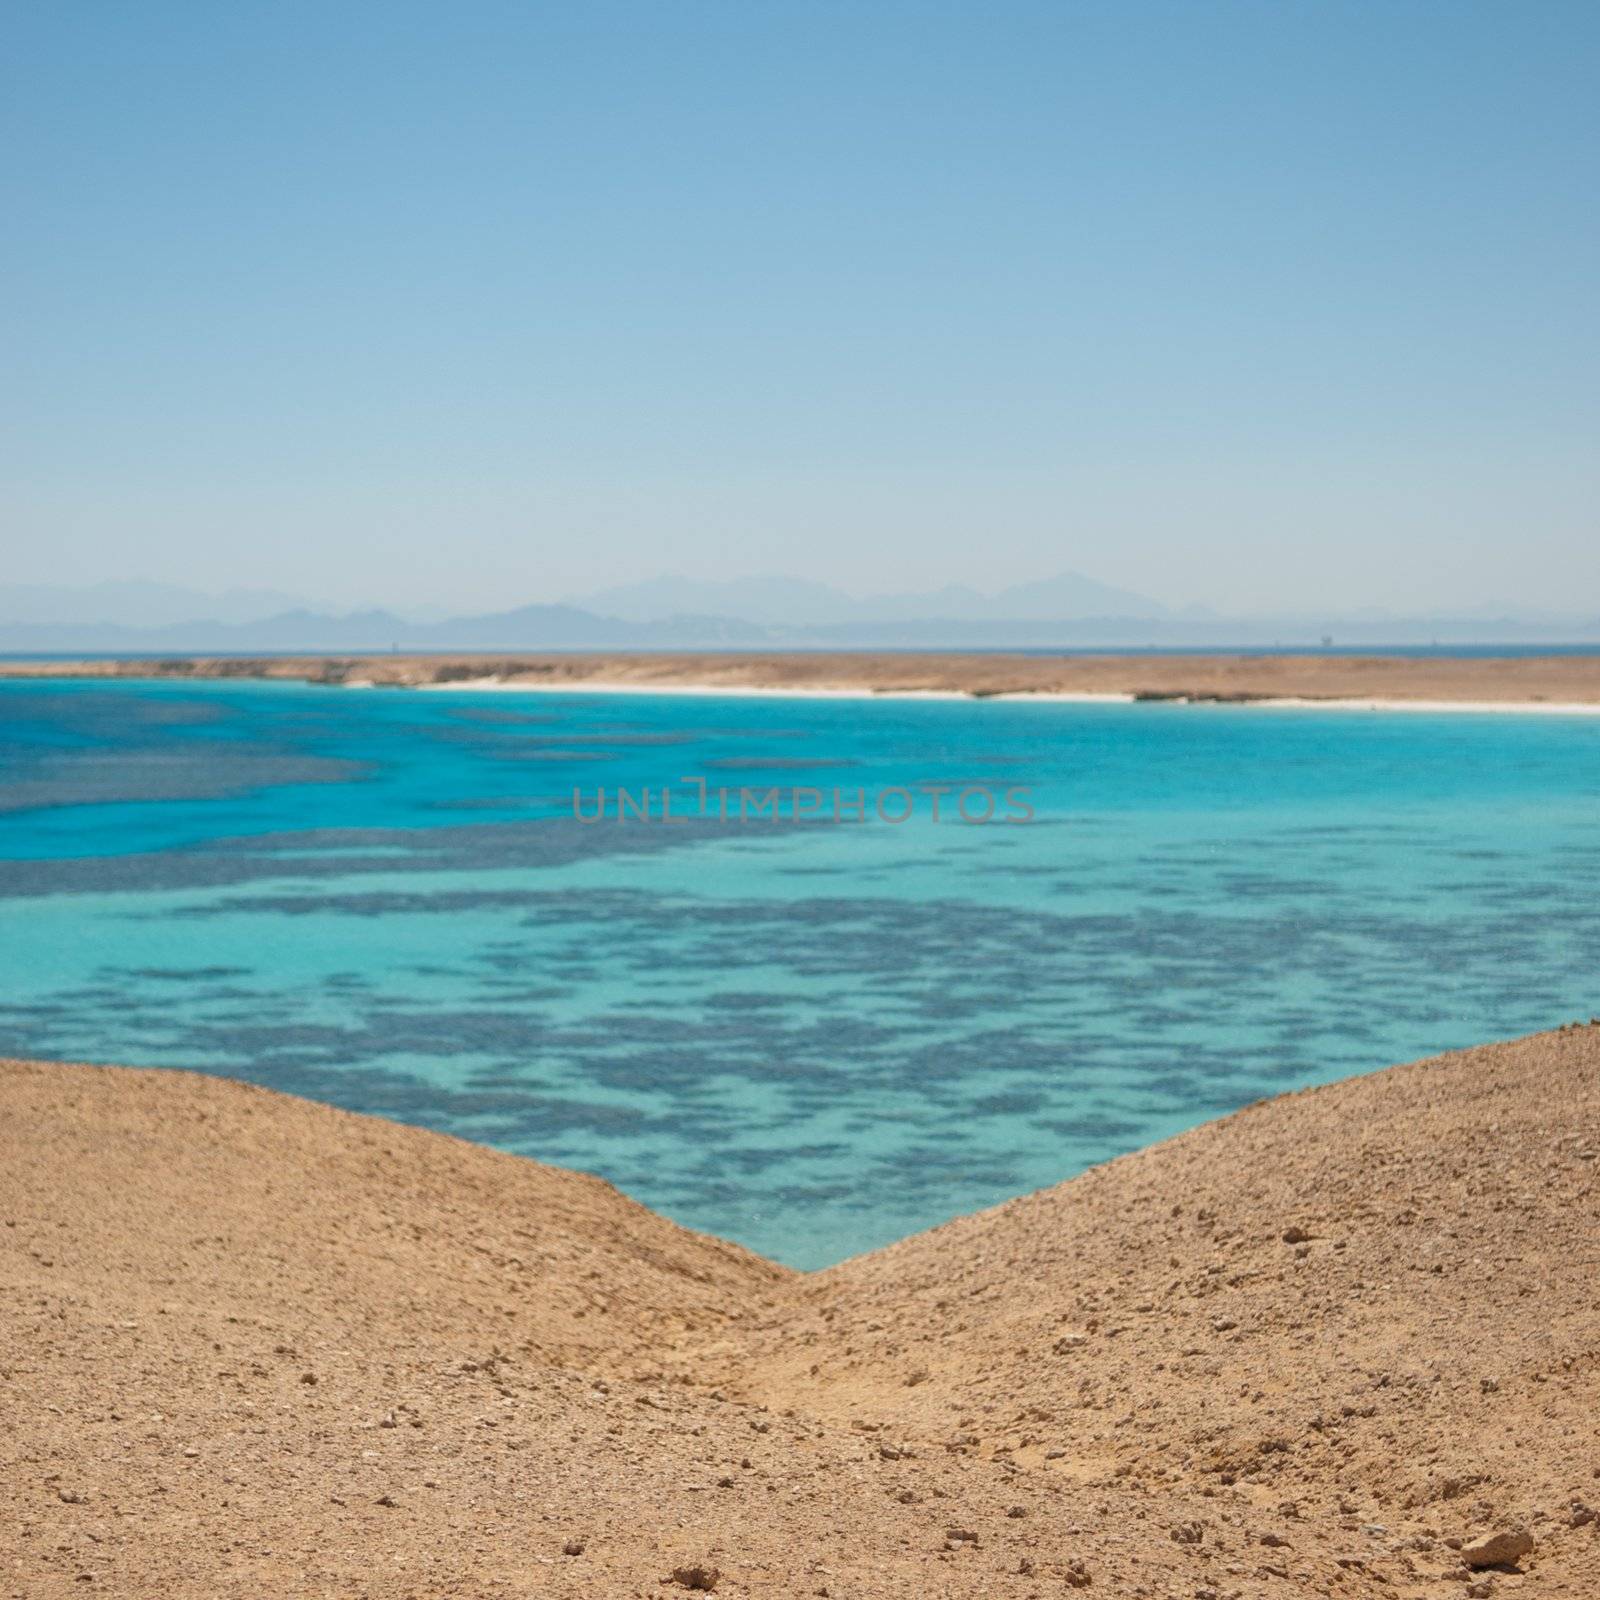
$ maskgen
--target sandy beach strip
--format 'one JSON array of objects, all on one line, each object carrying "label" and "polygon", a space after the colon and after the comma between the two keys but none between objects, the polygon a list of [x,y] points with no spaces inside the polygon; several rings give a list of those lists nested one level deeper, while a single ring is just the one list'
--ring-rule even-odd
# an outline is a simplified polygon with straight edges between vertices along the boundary
[{"label": "sandy beach strip", "polygon": [[1303,710],[1529,713],[1583,717],[1600,711],[1600,654],[1530,656],[1062,655],[848,652],[622,654],[590,652],[437,655],[341,655],[0,662],[0,678],[295,681],[330,686],[583,693],[793,697],[825,699],[966,699],[1091,705],[1142,702]]},{"label": "sandy beach strip", "polygon": [[[1024,690],[977,693],[970,690],[907,690],[830,687],[743,686],[686,683],[641,684],[600,681],[548,682],[483,677],[447,683],[422,683],[412,686],[424,692],[506,692],[544,694],[825,700],[983,702],[1079,705],[1132,705],[1141,703],[1230,709],[1492,714],[1571,716],[1600,716],[1600,702],[1574,702],[1425,699],[1274,697],[1140,696],[1131,692],[1087,692]],[[394,687],[369,680],[353,680],[343,686],[357,689]]]},{"label": "sandy beach strip", "polygon": [[[1020,691],[981,695],[962,689],[878,689],[842,686],[722,685],[711,683],[641,683],[600,681],[543,682],[536,680],[485,678],[446,683],[425,683],[414,686],[426,692],[493,691],[596,695],[880,701],[931,701],[960,702],[978,699],[1086,704],[1133,704],[1136,698],[1132,693]],[[357,680],[346,686],[355,688],[387,687],[370,680]]]}]

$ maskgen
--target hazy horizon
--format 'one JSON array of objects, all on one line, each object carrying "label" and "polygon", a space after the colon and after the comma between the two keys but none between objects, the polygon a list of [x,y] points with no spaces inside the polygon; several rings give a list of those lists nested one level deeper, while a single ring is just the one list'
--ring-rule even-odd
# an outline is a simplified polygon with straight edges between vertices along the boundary
[{"label": "hazy horizon", "polygon": [[[1259,630],[1283,625],[1307,643],[1329,628],[1349,627],[1358,638],[1379,639],[1385,623],[1403,624],[1395,642],[1405,642],[1419,624],[1444,623],[1453,642],[1470,642],[1479,623],[1483,642],[1508,641],[1524,623],[1528,640],[1566,638],[1575,643],[1600,631],[1600,607],[1539,608],[1508,606],[1491,600],[1476,606],[1400,612],[1381,607],[1321,608],[1249,613],[1181,603],[1101,584],[1087,574],[1064,572],[996,590],[949,585],[902,591],[851,592],[840,586],[775,573],[700,582],[674,573],[590,591],[553,595],[508,593],[479,611],[368,600],[350,607],[292,591],[242,587],[216,593],[144,580],[106,580],[75,586],[14,584],[0,576],[0,648],[25,643],[31,630],[53,630],[51,645],[90,635],[96,627],[171,631],[207,623],[234,630],[302,615],[335,623],[384,616],[424,630],[481,617],[514,617],[566,610],[604,622],[681,625],[659,636],[662,647],[720,638],[694,626],[695,618],[748,625],[749,633],[723,633],[719,641],[736,646],[785,637],[823,643],[830,629],[866,630],[892,643],[895,629],[910,629],[912,641],[932,645],[944,630],[958,649],[964,630],[979,630],[985,648],[1027,642],[1040,623],[1087,624],[1082,642],[1093,643],[1096,624],[1126,623],[1129,636],[1151,628],[1153,643],[1164,637],[1222,640],[1233,625],[1241,643],[1259,641]],[[542,631],[534,624],[534,634],[501,641],[521,648],[537,644]],[[557,646],[572,642],[558,626],[548,639]],[[387,645],[391,636],[365,638],[356,643]],[[337,628],[327,636],[330,649],[344,636]],[[1067,641],[1072,634],[1046,628],[1045,634]],[[270,646],[271,634],[253,636]]]},{"label": "hazy horizon", "polygon": [[485,612],[679,571],[695,581],[781,573],[867,595],[966,585],[986,593],[1071,570],[1163,602],[1231,615],[1585,611],[1600,592],[1595,166],[1600,10],[1568,0],[1522,10],[1480,0],[1311,8],[1243,2],[924,4],[533,8],[488,0],[454,11],[404,0],[373,14],[305,4],[204,8],[160,1],[129,9],[24,8],[9,19],[1,167],[9,203],[0,583],[74,585],[134,577],[217,593],[264,586],[328,607]]}]

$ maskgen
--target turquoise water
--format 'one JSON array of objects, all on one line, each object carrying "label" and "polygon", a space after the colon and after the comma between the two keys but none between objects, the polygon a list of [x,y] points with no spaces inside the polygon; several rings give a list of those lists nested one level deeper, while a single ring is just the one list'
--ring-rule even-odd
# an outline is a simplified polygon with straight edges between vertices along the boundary
[{"label": "turquoise water", "polygon": [[[0,1053],[196,1067],[425,1125],[603,1174],[652,1207],[800,1266],[826,1263],[1061,1177],[1269,1093],[1600,1011],[1600,719],[1182,707],[393,692],[238,683],[0,683]],[[915,791],[910,822],[700,818],[684,778],[760,790]],[[921,784],[1027,787],[1032,822],[933,820]],[[587,812],[618,787],[672,787],[681,823],[574,820],[574,785]]]}]

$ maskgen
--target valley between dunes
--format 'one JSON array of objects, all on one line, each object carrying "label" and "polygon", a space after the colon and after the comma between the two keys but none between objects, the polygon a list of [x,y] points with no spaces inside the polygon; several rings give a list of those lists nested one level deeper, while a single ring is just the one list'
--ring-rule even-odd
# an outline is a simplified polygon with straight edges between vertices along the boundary
[{"label": "valley between dunes", "polygon": [[197,1074],[20,1062],[0,1063],[0,1596],[574,1596],[1047,1597],[1600,1596],[1600,1228],[1600,1026],[1585,1025],[1434,1059],[1262,1103],[1059,1185],[817,1274],[797,1274],[656,1217],[600,1181],[439,1136]]}]

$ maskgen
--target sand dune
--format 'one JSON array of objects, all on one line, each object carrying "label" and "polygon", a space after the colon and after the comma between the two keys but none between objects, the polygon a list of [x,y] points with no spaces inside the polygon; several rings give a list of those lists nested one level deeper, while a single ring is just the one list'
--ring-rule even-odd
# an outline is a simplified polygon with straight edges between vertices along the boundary
[{"label": "sand dune", "polygon": [[794,1274],[657,1218],[600,1182],[443,1138],[199,1075],[21,1063],[0,1067],[0,1594],[424,1596],[722,1594],[864,1596],[1156,1596],[1600,1594],[1600,1262],[1600,1026],[1462,1053],[1266,1103],[1061,1185],[817,1275]]}]

